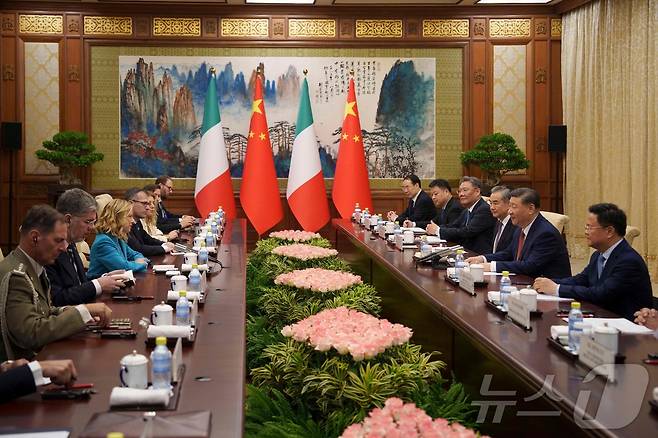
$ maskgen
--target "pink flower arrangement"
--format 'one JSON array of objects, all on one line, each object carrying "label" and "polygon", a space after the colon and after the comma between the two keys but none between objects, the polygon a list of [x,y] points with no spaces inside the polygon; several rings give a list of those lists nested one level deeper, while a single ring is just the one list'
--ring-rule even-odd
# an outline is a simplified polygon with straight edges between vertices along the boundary
[{"label": "pink flower arrangement", "polygon": [[321,234],[310,232],[298,230],[284,230],[280,231],[271,232],[269,235],[270,238],[278,238],[278,239],[296,242],[306,242],[311,240],[315,238],[321,238]]},{"label": "pink flower arrangement", "polygon": [[349,353],[355,361],[370,359],[383,352],[390,346],[400,345],[408,341],[412,335],[412,330],[400,324],[394,324],[384,319],[379,319],[371,315],[349,309],[343,306],[322,311],[294,324],[284,327],[281,332],[286,337],[292,337],[295,341],[308,343],[318,351],[328,351],[333,347],[342,355]]},{"label": "pink flower arrangement", "polygon": [[277,276],[274,281],[277,286],[281,284],[295,287],[301,289],[309,289],[316,292],[329,292],[344,289],[354,285],[362,283],[361,277],[347,272],[337,271],[318,268],[309,268],[301,270],[296,270],[288,273],[284,273]]},{"label": "pink flower arrangement", "polygon": [[457,423],[450,423],[442,418],[433,419],[413,403],[404,403],[401,399],[393,397],[386,400],[384,408],[376,408],[372,410],[363,422],[354,424],[345,429],[340,438],[356,438],[375,437],[398,438],[410,438],[417,437],[435,438],[452,437],[467,438],[479,436],[473,431]]},{"label": "pink flower arrangement", "polygon": [[305,260],[324,258],[337,255],[339,253],[334,249],[330,249],[304,244],[292,244],[290,245],[284,245],[276,247],[272,250],[272,253],[277,255]]}]

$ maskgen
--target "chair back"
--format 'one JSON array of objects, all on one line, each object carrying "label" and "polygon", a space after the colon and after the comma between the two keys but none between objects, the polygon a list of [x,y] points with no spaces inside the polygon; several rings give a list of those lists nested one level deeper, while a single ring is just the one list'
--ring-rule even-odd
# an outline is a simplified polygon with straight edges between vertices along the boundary
[{"label": "chair back", "polygon": [[634,239],[640,235],[640,231],[637,227],[633,226],[627,225],[626,229],[625,238],[629,244],[630,245],[632,246]]}]

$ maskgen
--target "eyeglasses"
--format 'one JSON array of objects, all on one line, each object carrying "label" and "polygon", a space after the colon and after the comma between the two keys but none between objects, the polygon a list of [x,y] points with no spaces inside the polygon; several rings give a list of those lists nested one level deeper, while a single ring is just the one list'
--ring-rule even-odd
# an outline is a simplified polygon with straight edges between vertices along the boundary
[{"label": "eyeglasses", "polygon": [[139,203],[146,207],[152,204],[148,201],[144,201],[132,200],[130,201],[133,202]]},{"label": "eyeglasses", "polygon": [[584,228],[586,232],[591,230],[594,229],[603,229],[608,227],[598,226],[591,226],[588,224],[587,223],[584,227]]},{"label": "eyeglasses", "polygon": [[173,186],[171,186],[165,185],[164,187],[168,189],[170,191],[174,190],[173,189]]}]

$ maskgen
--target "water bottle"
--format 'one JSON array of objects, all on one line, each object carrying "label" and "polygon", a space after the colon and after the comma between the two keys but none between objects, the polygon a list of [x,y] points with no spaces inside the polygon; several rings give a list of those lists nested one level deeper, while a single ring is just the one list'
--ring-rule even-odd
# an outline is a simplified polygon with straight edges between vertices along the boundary
[{"label": "water bottle", "polygon": [[190,325],[190,304],[187,298],[187,294],[185,290],[181,290],[179,293],[179,298],[176,304],[176,325]]},{"label": "water bottle", "polygon": [[201,290],[201,275],[198,269],[198,265],[192,264],[192,269],[188,277],[188,290],[198,292]]},{"label": "water bottle", "polygon": [[207,232],[205,239],[206,247],[215,247],[215,240],[214,236],[212,232]]},{"label": "water bottle", "polygon": [[211,224],[211,230],[212,234],[217,235],[219,234],[218,222],[214,221]]},{"label": "water bottle", "polygon": [[463,250],[457,250],[455,258],[455,276],[457,281],[459,281],[461,277],[462,270],[466,267],[466,263],[463,256],[464,252]]},{"label": "water bottle", "polygon": [[583,316],[580,302],[575,301],[571,303],[571,309],[568,318],[568,349],[577,354],[579,350],[581,337],[583,330]]},{"label": "water bottle", "polygon": [[427,242],[423,242],[425,243],[422,243],[420,248],[421,256],[424,257],[429,255],[432,251],[432,247]]},{"label": "water bottle", "polygon": [[356,202],[355,207],[352,216],[353,221],[358,222],[356,223],[360,222],[361,210],[358,202],[357,204]]},{"label": "water bottle", "polygon": [[217,220],[218,224],[222,224],[224,223],[225,215],[224,211],[221,205],[218,208],[217,215],[219,220]]},{"label": "water bottle", "polygon": [[198,264],[204,265],[203,264],[208,264],[208,251],[206,247],[201,247],[198,253]]},{"label": "water bottle", "polygon": [[154,389],[171,389],[171,366],[172,355],[166,345],[167,341],[167,337],[156,337],[156,347],[151,354],[150,358],[152,366],[151,371],[151,375],[152,385]]},{"label": "water bottle", "polygon": [[500,304],[505,311],[508,311],[508,299],[512,289],[511,282],[508,271],[503,271],[502,276],[499,287],[500,291]]}]

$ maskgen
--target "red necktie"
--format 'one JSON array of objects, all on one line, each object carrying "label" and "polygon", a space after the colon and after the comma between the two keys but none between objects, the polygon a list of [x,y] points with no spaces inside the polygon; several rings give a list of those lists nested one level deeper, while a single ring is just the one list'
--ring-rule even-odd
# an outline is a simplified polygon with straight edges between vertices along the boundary
[{"label": "red necktie", "polygon": [[523,247],[525,239],[525,235],[523,231],[522,229],[518,240],[517,252],[515,260],[520,260]]}]

